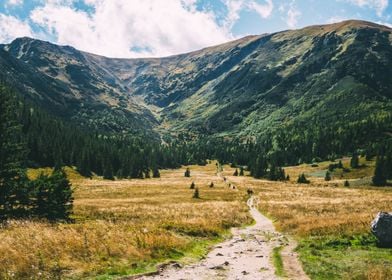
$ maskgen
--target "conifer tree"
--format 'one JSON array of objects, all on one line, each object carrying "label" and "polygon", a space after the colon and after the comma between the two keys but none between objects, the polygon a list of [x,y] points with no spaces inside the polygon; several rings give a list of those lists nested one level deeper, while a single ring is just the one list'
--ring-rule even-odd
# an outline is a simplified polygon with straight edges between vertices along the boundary
[{"label": "conifer tree", "polygon": [[103,170],[103,179],[109,180],[113,180],[115,179],[113,174],[113,170],[112,166],[110,162],[107,162],[103,168],[104,172]]},{"label": "conifer tree", "polygon": [[234,171],[233,176],[238,176],[239,175],[238,170],[239,169],[235,169],[235,173]]},{"label": "conifer tree", "polygon": [[337,168],[342,169],[343,168],[343,164],[341,160],[339,160]]},{"label": "conifer tree", "polygon": [[383,154],[379,154],[381,155],[378,155],[376,161],[376,165],[374,175],[372,179],[373,185],[378,186],[385,186],[387,183],[387,177],[385,173],[385,159]]},{"label": "conifer tree", "polygon": [[244,169],[241,165],[240,170],[239,176],[244,176]]},{"label": "conifer tree", "polygon": [[188,168],[186,168],[186,170],[184,174],[185,177],[190,177],[191,176],[190,173],[190,169]]},{"label": "conifer tree", "polygon": [[351,167],[354,168],[358,168],[359,166],[359,161],[358,154],[355,152],[354,152],[351,159],[350,164]]},{"label": "conifer tree", "polygon": [[156,167],[154,167],[153,170],[153,178],[160,178],[160,173],[158,168]]},{"label": "conifer tree", "polygon": [[69,181],[63,169],[55,171],[50,176],[42,174],[35,180],[31,182],[31,186],[35,193],[32,199],[32,203],[33,213],[40,218],[44,218],[51,221],[60,220],[69,220],[71,213],[72,215],[73,201],[73,192]]},{"label": "conifer tree", "polygon": [[195,189],[195,183],[193,181],[190,186],[190,189]]},{"label": "conifer tree", "polygon": [[325,175],[325,181],[330,181],[331,179],[331,175],[329,171],[327,171]]},{"label": "conifer tree", "polygon": [[310,182],[306,177],[304,173],[303,173],[300,175],[299,176],[297,180],[297,183],[304,184],[309,184]]},{"label": "conifer tree", "polygon": [[346,187],[349,187],[350,185],[350,184],[348,180],[347,179],[344,183],[345,188]]},{"label": "conifer tree", "polygon": [[15,100],[9,91],[0,85],[0,220],[4,220],[10,218],[24,215],[27,209],[29,203],[28,199],[29,195],[28,181],[25,170],[23,167],[23,163],[26,156],[26,148],[22,140],[21,130],[21,126],[17,123],[16,106]]},{"label": "conifer tree", "polygon": [[195,199],[200,199],[200,195],[198,187],[197,189],[196,187],[193,195],[194,200]]}]

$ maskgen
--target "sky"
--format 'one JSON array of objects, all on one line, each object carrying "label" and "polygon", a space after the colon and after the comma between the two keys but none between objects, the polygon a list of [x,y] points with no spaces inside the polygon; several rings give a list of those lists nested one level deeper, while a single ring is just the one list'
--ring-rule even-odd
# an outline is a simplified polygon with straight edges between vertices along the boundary
[{"label": "sky", "polygon": [[300,28],[308,25],[333,23],[348,19],[360,19],[392,26],[392,0],[223,0],[0,0],[0,43],[8,43],[18,37],[26,36],[43,40],[62,45],[70,45],[80,50],[110,57],[162,57],[191,51],[233,40],[247,35],[269,33],[290,29]]}]

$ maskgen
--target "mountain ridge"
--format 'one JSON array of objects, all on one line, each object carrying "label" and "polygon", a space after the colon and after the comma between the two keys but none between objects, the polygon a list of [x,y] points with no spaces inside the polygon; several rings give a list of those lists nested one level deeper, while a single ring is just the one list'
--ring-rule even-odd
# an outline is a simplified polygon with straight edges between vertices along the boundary
[{"label": "mountain ridge", "polygon": [[[116,132],[147,131],[156,134],[176,134],[183,132],[201,135],[230,136],[257,136],[265,131],[277,128],[288,122],[303,119],[312,109],[327,101],[330,97],[340,95],[356,99],[360,102],[352,106],[350,110],[364,102],[377,103],[390,103],[392,84],[387,77],[392,74],[389,66],[392,62],[392,29],[370,22],[351,20],[328,25],[315,25],[296,30],[289,30],[268,34],[248,36],[237,40],[187,53],[160,58],[110,58],[79,51],[69,46],[62,46],[26,38],[17,39],[10,44],[2,47],[2,54],[8,53],[10,59],[26,65],[27,77],[33,76],[32,71],[50,85],[49,89],[37,90],[37,86],[29,84],[21,87],[31,95],[31,88],[49,105],[58,103],[67,105],[68,118],[80,122],[85,126]],[[0,62],[0,67],[6,70],[13,67]],[[327,116],[332,109],[323,107]],[[369,92],[364,101],[362,92]],[[38,99],[35,93],[31,98]]]}]

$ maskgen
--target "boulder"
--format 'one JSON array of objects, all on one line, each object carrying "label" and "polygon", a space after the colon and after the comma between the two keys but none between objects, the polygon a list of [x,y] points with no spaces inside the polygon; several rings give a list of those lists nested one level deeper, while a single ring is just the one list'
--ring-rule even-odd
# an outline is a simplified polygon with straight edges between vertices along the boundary
[{"label": "boulder", "polygon": [[392,248],[392,213],[383,212],[379,212],[374,220],[372,221],[371,226],[371,230],[378,240],[378,244],[381,248],[382,247]]}]

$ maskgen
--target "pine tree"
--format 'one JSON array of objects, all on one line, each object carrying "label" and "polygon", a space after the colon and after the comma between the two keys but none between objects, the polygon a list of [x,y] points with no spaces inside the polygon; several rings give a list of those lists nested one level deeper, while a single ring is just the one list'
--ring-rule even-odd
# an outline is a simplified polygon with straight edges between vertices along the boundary
[{"label": "pine tree", "polygon": [[239,176],[244,176],[244,169],[241,165],[240,170]]},{"label": "pine tree", "polygon": [[234,171],[233,176],[238,176],[239,175],[238,170],[239,169],[235,169],[235,173]]},{"label": "pine tree", "polygon": [[188,168],[186,168],[186,170],[184,174],[185,177],[190,177],[191,176],[190,173],[190,169]]},{"label": "pine tree", "polygon": [[193,181],[190,186],[190,189],[195,189],[195,183]]},{"label": "pine tree", "polygon": [[35,192],[32,202],[32,206],[34,213],[37,217],[47,219],[51,221],[60,220],[69,220],[71,213],[72,215],[73,201],[73,193],[71,185],[63,169],[55,171],[50,176],[42,174],[35,180],[31,182],[31,187]]},{"label": "pine tree", "polygon": [[200,195],[198,187],[197,189],[196,187],[193,195],[194,200],[195,199],[200,199]]},{"label": "pine tree", "polygon": [[349,187],[350,185],[350,184],[348,180],[347,179],[344,183],[345,188],[346,187]]},{"label": "pine tree", "polygon": [[115,180],[113,173],[113,169],[111,163],[109,162],[107,162],[103,168],[104,169],[103,174],[103,179],[110,180]]},{"label": "pine tree", "polygon": [[343,168],[343,164],[341,160],[339,160],[337,168],[342,169]]},{"label": "pine tree", "polygon": [[351,167],[354,168],[358,168],[359,166],[359,161],[358,154],[355,152],[354,152],[351,159],[350,164]]},{"label": "pine tree", "polygon": [[392,179],[392,150],[389,150],[389,151],[386,157],[385,168],[386,178],[390,180]]},{"label": "pine tree", "polygon": [[384,156],[385,155],[381,154],[379,156],[378,154],[376,161],[376,165],[374,175],[372,179],[373,185],[378,186],[385,186],[387,183],[387,177],[385,173],[385,161]]},{"label": "pine tree", "polygon": [[214,187],[214,183],[212,181],[209,186],[211,188],[213,188]]},{"label": "pine tree", "polygon": [[306,177],[304,173],[303,173],[300,175],[299,176],[297,180],[297,183],[304,184],[309,184],[310,182]]},{"label": "pine tree", "polygon": [[25,170],[23,167],[23,163],[26,156],[26,148],[22,140],[21,127],[17,122],[18,117],[16,113],[16,102],[11,93],[2,86],[0,86],[0,220],[4,220],[9,218],[21,216],[25,215],[29,204],[29,194],[28,181]]},{"label": "pine tree", "polygon": [[331,179],[331,175],[329,171],[327,171],[325,175],[325,181],[330,181]]},{"label": "pine tree", "polygon": [[160,178],[160,173],[158,168],[156,167],[154,167],[153,170],[153,178]]}]

